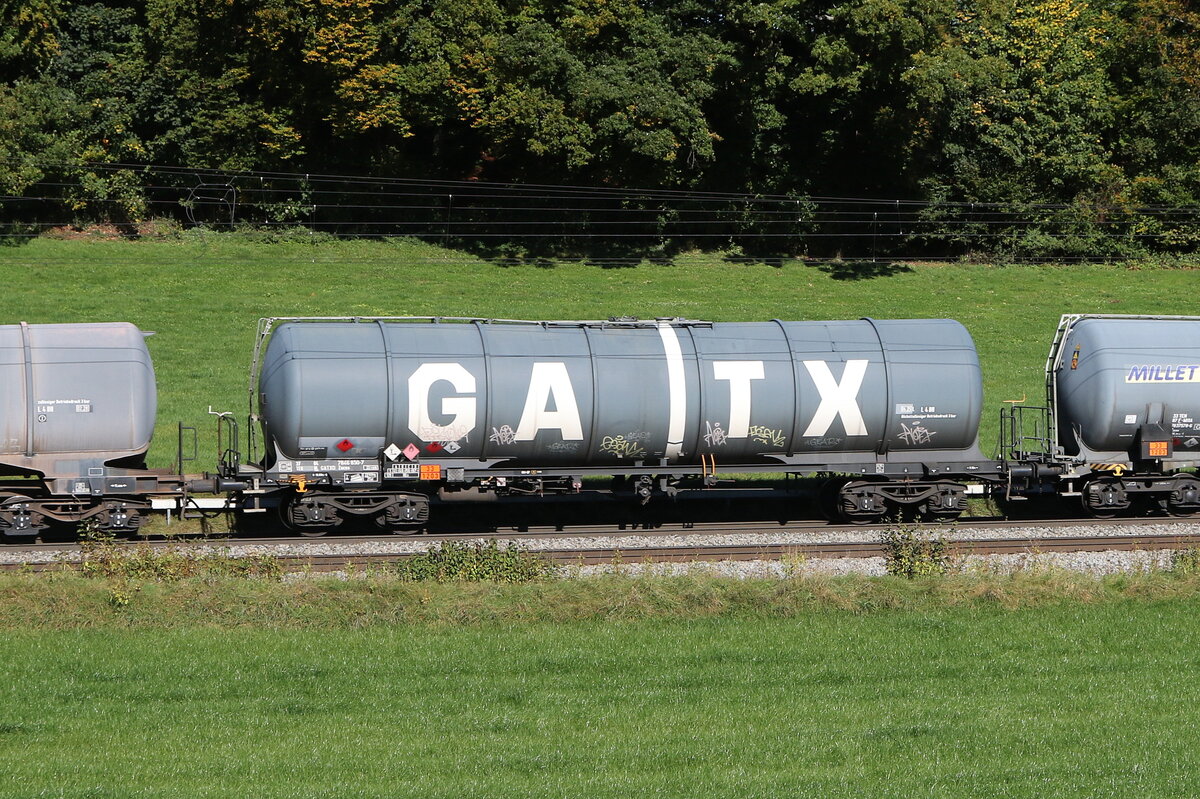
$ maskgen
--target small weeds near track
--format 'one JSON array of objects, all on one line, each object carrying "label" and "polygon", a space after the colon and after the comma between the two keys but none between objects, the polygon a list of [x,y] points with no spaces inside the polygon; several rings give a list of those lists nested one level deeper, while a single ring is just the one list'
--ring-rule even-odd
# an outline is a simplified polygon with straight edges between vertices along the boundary
[{"label": "small weeds near track", "polygon": [[1175,573],[1181,575],[1200,575],[1200,548],[1190,547],[1189,548],[1178,550],[1173,553],[1171,560],[1171,570]]},{"label": "small weeds near track", "polygon": [[170,582],[190,578],[257,578],[279,580],[284,572],[277,558],[266,555],[232,556],[227,548],[185,549],[174,547],[152,547],[145,543],[131,546],[105,534],[89,532],[80,539],[81,558],[79,570],[84,577],[122,580]]},{"label": "small weeds near track", "polygon": [[403,581],[481,581],[501,583],[523,583],[550,578],[556,567],[543,557],[525,550],[511,541],[502,548],[494,538],[484,542],[465,542],[445,541],[423,553],[402,561],[396,565],[396,575]]},{"label": "small weeds near track", "polygon": [[940,536],[909,527],[898,527],[884,531],[880,539],[885,551],[886,570],[888,574],[907,578],[928,577],[946,574],[950,567],[950,556],[947,550],[947,542]]}]

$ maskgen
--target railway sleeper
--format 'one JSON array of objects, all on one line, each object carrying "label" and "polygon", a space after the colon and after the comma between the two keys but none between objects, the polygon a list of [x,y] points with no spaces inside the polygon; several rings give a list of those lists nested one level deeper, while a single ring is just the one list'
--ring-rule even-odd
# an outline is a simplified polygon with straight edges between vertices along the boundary
[{"label": "railway sleeper", "polygon": [[851,480],[843,485],[839,493],[837,509],[841,518],[850,523],[865,524],[879,521],[893,513],[917,513],[925,520],[948,521],[956,518],[967,509],[967,486],[951,481],[884,482]]}]

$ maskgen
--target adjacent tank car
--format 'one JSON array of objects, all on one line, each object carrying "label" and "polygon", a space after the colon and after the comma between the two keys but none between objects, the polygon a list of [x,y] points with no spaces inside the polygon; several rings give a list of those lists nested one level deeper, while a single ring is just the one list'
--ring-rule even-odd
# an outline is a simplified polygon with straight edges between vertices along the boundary
[{"label": "adjacent tank car", "polygon": [[[1041,434],[1011,436],[1005,457],[1023,474],[1030,464],[1054,463],[1061,473],[1040,481],[1040,490],[1061,497],[1079,496],[1084,510],[1093,516],[1112,516],[1130,511],[1137,504],[1154,505],[1173,515],[1189,515],[1200,512],[1200,482],[1191,471],[1200,464],[1200,318],[1097,315],[1065,315],[1061,320],[1046,363],[1046,406],[1009,411],[1008,420],[1022,413],[1033,419]],[[1014,420],[1007,429],[1017,430],[1024,426]]]},{"label": "adjacent tank car", "polygon": [[145,468],[145,456],[154,429],[157,397],[154,372],[142,331],[128,323],[36,324],[0,325],[0,470],[0,533],[6,540],[30,540],[54,524],[92,523],[115,531],[132,532],[138,528],[155,495],[170,496],[184,491],[178,479]]}]

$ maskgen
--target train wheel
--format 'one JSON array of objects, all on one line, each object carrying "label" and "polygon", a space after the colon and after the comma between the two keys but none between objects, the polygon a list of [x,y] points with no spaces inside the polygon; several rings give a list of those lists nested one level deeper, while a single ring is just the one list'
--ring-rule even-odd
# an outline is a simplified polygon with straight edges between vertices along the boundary
[{"label": "train wheel", "polygon": [[1170,497],[1158,499],[1156,505],[1165,513],[1170,516],[1178,518],[1191,518],[1200,515],[1200,510],[1193,506],[1184,507],[1178,504]]},{"label": "train wheel", "polygon": [[1117,511],[1110,511],[1106,509],[1099,509],[1085,505],[1085,512],[1092,518],[1105,520],[1115,518],[1119,515]]},{"label": "train wheel", "polygon": [[850,479],[843,484],[838,493],[838,513],[842,522],[857,525],[866,525],[881,522],[891,510],[886,499],[875,487],[879,481],[867,480],[854,480]]},{"label": "train wheel", "polygon": [[950,523],[956,521],[962,514],[966,508],[966,492],[948,488],[942,490],[920,505],[918,516],[923,521],[934,523]]},{"label": "train wheel", "polygon": [[430,513],[430,505],[427,497],[415,495],[399,495],[393,497],[383,510],[372,517],[375,525],[394,534],[417,534],[428,524]]},{"label": "train wheel", "polygon": [[1188,478],[1177,478],[1176,483],[1169,494],[1159,496],[1157,500],[1158,506],[1169,515],[1182,518],[1193,517],[1200,513],[1200,481]]},{"label": "train wheel", "polygon": [[415,535],[421,531],[421,524],[399,523],[388,518],[387,514],[380,514],[372,518],[375,525],[382,530],[393,534],[410,535]]},{"label": "train wheel", "polygon": [[35,544],[39,536],[37,532],[29,532],[17,533],[5,531],[0,533],[0,543],[19,545]]},{"label": "train wheel", "polygon": [[1178,518],[1186,518],[1194,515],[1194,511],[1181,509],[1177,507],[1167,498],[1157,498],[1152,505],[1166,515]]},{"label": "train wheel", "polygon": [[333,506],[319,501],[298,497],[279,505],[280,518],[284,525],[303,537],[322,537],[342,523],[342,519]]},{"label": "train wheel", "polygon": [[1081,500],[1084,511],[1094,518],[1108,519],[1116,517],[1128,511],[1132,504],[1122,482],[1115,478],[1099,478],[1091,481],[1085,485],[1081,494]]},{"label": "train wheel", "polygon": [[849,482],[849,478],[832,478],[827,480],[820,486],[818,494],[818,510],[824,518],[832,522],[844,522],[845,518],[841,515],[840,504],[840,494],[843,487]]},{"label": "train wheel", "polygon": [[31,506],[31,501],[28,497],[12,494],[2,494],[0,498],[0,542],[8,544],[32,544],[48,526],[45,516]]},{"label": "train wheel", "polygon": [[146,510],[123,501],[107,502],[102,512],[93,517],[97,530],[103,534],[127,538],[136,536],[146,520]]}]

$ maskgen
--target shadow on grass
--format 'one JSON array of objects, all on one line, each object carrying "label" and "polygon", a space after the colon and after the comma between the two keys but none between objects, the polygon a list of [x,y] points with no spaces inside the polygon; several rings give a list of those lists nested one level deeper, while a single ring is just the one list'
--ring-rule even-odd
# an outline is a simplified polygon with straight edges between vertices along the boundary
[{"label": "shadow on grass", "polygon": [[742,265],[751,265],[762,264],[773,268],[780,269],[790,263],[798,263],[802,262],[798,257],[786,255],[762,255],[740,254],[726,254],[721,258],[726,263]]},{"label": "shadow on grass", "polygon": [[499,244],[475,241],[452,242],[444,245],[473,255],[500,267],[529,267],[550,269],[567,264],[581,264],[607,269],[633,268],[643,264],[658,266],[671,266],[686,248],[672,243],[651,245],[616,242],[594,242],[582,248],[577,241],[561,240],[538,240],[527,243],[511,242]]},{"label": "shadow on grass", "polygon": [[833,280],[848,281],[856,281],[895,276],[896,274],[910,273],[914,270],[906,264],[892,262],[859,261],[835,261],[831,262],[809,264],[830,276]]}]

